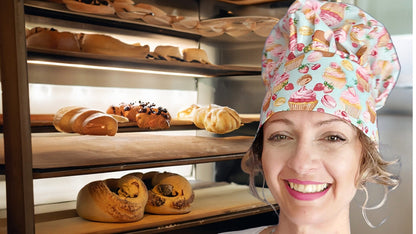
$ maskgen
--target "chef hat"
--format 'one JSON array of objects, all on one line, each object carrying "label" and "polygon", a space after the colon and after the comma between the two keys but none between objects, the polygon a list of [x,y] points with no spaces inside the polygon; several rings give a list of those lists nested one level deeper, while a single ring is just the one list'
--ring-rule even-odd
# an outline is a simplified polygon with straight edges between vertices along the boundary
[{"label": "chef hat", "polygon": [[376,111],[383,106],[398,77],[400,68],[397,55],[389,34],[382,24],[360,9],[354,6],[341,3],[312,0],[297,0],[290,6],[286,15],[276,24],[266,41],[262,59],[262,78],[266,88],[266,94],[262,105],[259,129],[273,113],[282,111],[301,110],[317,111],[337,116],[349,122],[361,130],[377,144],[378,136]]}]

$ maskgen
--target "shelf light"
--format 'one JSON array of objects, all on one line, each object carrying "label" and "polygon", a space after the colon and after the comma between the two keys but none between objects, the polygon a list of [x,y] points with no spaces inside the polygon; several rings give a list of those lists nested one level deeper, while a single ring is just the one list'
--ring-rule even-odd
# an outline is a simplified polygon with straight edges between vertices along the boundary
[{"label": "shelf light", "polygon": [[206,75],[194,74],[189,73],[171,72],[167,72],[152,70],[148,70],[138,69],[128,68],[104,66],[89,65],[81,64],[65,63],[57,62],[53,62],[37,60],[28,60],[27,62],[28,64],[45,65],[55,66],[68,67],[74,68],[93,69],[97,70],[118,71],[126,72],[141,73],[151,74],[164,75],[176,76],[197,77],[207,77]]}]

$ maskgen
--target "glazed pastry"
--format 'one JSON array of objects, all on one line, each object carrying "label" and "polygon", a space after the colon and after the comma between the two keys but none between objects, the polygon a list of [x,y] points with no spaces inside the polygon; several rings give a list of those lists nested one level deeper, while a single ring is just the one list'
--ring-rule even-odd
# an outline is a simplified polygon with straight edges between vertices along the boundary
[{"label": "glazed pastry", "polygon": [[101,111],[83,107],[73,106],[67,106],[69,107],[64,107],[58,110],[54,117],[53,124],[56,129],[61,132],[72,133],[77,133],[85,135],[106,135],[113,136],[117,133],[118,129],[118,122],[111,116]]},{"label": "glazed pastry", "polygon": [[146,186],[141,179],[142,173],[127,174],[119,179],[109,179],[101,181],[94,181],[84,186],[79,192],[77,197],[76,210],[79,216],[88,220],[102,222],[134,222],[142,219],[144,215],[144,210],[148,200],[148,192]]},{"label": "glazed pastry", "polygon": [[83,52],[113,56],[119,56],[126,57],[137,58],[141,59],[146,57],[150,50],[148,45],[141,46],[140,44],[131,45],[123,42],[113,37],[107,35],[97,34],[80,34],[80,38],[81,46]]},{"label": "glazed pastry", "polygon": [[107,0],[63,0],[63,2],[69,10],[77,12],[88,13],[103,15],[112,15],[116,12],[112,5],[111,1]]},{"label": "glazed pastry", "polygon": [[170,127],[170,123],[171,117],[169,113],[166,108],[158,107],[157,108],[155,104],[147,102],[142,102],[140,101],[136,103],[130,103],[128,104],[122,103],[118,106],[110,106],[107,110],[107,114],[114,114],[123,116],[129,119],[130,122],[136,122],[139,128],[149,129],[153,130],[162,129],[166,129]]},{"label": "glazed pastry", "polygon": [[77,52],[81,51],[79,42],[76,34],[69,32],[60,32],[52,28],[48,28],[36,27],[26,31],[26,43],[27,47],[32,48],[52,49],[56,50],[73,51]]},{"label": "glazed pastry", "polygon": [[194,199],[194,193],[190,183],[187,179],[180,175],[174,173],[166,172],[162,173],[156,172],[149,172],[144,174],[142,179],[145,183],[148,189],[148,201],[145,208],[145,212],[156,214],[182,214],[187,213],[191,211],[191,204]]},{"label": "glazed pastry", "polygon": [[161,107],[155,108],[151,106],[144,106],[136,116],[136,121],[139,128],[149,129],[154,130],[166,129],[170,128],[170,123],[171,117],[169,113],[166,109]]}]

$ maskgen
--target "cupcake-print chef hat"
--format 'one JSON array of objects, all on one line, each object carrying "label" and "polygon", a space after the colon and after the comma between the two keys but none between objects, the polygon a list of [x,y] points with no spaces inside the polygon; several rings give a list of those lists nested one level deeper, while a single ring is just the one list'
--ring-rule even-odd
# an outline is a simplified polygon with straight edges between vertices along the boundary
[{"label": "cupcake-print chef hat", "polygon": [[290,7],[286,15],[276,24],[266,41],[262,59],[262,78],[266,88],[266,94],[262,106],[259,129],[272,114],[280,111],[303,110],[317,111],[335,115],[351,123],[357,127],[378,144],[378,136],[376,111],[382,107],[398,78],[400,67],[397,55],[389,34],[382,24],[360,9],[354,6],[340,3],[312,0],[297,0]]}]

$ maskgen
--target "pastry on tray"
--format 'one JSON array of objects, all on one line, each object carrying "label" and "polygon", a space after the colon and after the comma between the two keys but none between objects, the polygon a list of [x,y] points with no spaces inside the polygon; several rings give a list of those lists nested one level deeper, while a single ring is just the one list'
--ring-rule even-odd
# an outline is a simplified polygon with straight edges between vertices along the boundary
[{"label": "pastry on tray", "polygon": [[177,114],[177,119],[188,120],[192,120],[195,125],[199,128],[218,134],[223,134],[231,132],[241,127],[242,123],[241,119],[238,113],[233,109],[225,106],[221,106],[212,104],[206,106],[202,106],[193,104],[189,107],[180,110]]},{"label": "pastry on tray", "polygon": [[138,101],[140,102],[127,104],[123,103],[117,105],[113,105],[108,108],[106,112],[109,114],[121,115],[129,119],[130,122],[136,122],[139,128],[155,130],[159,130],[166,129],[170,128],[170,124],[171,118],[170,114],[166,108],[160,107],[156,107],[156,105],[152,103]]}]

